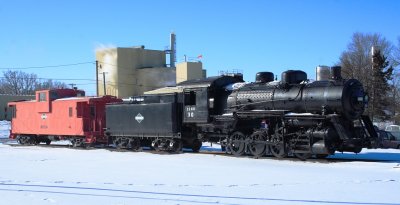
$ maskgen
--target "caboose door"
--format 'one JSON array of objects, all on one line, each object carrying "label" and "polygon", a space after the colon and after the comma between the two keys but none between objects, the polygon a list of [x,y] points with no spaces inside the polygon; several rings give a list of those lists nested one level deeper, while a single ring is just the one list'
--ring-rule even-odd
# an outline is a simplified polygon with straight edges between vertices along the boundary
[{"label": "caboose door", "polygon": [[91,104],[90,107],[90,111],[91,127],[91,131],[94,132],[100,131],[99,119],[97,119],[98,117],[98,112],[96,108],[98,107],[93,104]]}]

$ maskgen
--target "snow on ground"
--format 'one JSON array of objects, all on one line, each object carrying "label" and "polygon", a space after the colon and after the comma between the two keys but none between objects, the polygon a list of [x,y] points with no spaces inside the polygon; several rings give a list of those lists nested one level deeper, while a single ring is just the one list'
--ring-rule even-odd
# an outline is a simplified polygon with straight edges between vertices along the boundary
[{"label": "snow on ground", "polygon": [[[89,149],[51,148],[32,146],[14,146],[0,143],[0,204],[28,204],[33,205],[52,204],[56,205],[77,204],[88,205],[109,204],[113,205],[136,204],[262,204],[369,204],[400,204],[400,150],[388,149],[366,150],[359,154],[337,154],[331,158],[350,159],[346,161],[324,161],[310,160],[305,162],[293,159],[279,160],[269,157],[261,159],[243,158],[210,154],[198,154],[187,152],[180,154],[156,154],[140,152],[116,152],[99,149]],[[209,147],[205,146],[203,150],[218,150],[218,146]]]},{"label": "snow on ground", "polygon": [[[0,194],[2,204],[113,204],[117,205],[128,204],[332,204],[400,204],[399,190],[400,186],[400,150],[366,150],[352,158],[374,156],[375,160],[384,159],[389,156],[392,161],[384,161],[371,162],[361,161],[329,162],[288,160],[240,158],[219,155],[187,153],[179,154],[157,154],[138,152],[114,152],[100,149],[84,150],[64,148],[52,148],[29,146],[13,146],[0,144]],[[338,154],[337,157],[350,156]]]},{"label": "snow on ground", "polygon": [[9,121],[0,121],[0,138],[7,138],[9,137],[10,123]]}]

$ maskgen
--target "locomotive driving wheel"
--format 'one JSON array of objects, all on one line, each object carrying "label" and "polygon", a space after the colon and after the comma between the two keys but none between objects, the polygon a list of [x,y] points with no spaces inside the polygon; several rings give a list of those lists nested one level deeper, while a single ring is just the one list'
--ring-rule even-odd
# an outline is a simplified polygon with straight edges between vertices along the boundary
[{"label": "locomotive driving wheel", "polygon": [[246,145],[245,144],[245,136],[242,132],[236,131],[238,132],[234,132],[230,137],[228,143],[229,148],[232,154],[236,156],[240,156],[244,154],[245,152]]},{"label": "locomotive driving wheel", "polygon": [[271,138],[271,142],[273,143],[270,147],[271,152],[275,157],[279,158],[283,158],[287,156],[287,152],[286,154],[285,151],[283,140],[283,136],[281,134],[277,133],[274,133]]},{"label": "locomotive driving wheel", "polygon": [[262,156],[266,153],[267,149],[267,147],[265,143],[264,143],[266,140],[267,139],[265,133],[260,131],[255,131],[250,137],[249,150],[252,155],[257,158]]}]

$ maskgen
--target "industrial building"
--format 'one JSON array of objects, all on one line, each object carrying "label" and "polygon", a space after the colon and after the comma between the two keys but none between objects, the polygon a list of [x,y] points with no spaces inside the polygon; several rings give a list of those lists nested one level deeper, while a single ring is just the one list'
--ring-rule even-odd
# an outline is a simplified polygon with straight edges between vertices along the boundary
[{"label": "industrial building", "polygon": [[0,94],[0,120],[11,120],[11,115],[9,110],[7,106],[8,102],[22,100],[32,100],[36,97],[33,95],[14,95],[4,94]]},{"label": "industrial building", "polygon": [[[170,41],[170,48],[163,50],[154,50],[146,49],[145,46],[129,47],[121,47],[102,49],[96,51],[96,62],[97,96],[108,95],[113,95],[123,99],[131,96],[142,95],[144,92],[168,86],[174,86],[178,83],[185,80],[202,78],[206,76],[205,72],[202,68],[202,62],[186,62],[178,63],[175,67],[176,57],[176,47],[175,34],[171,32]],[[167,63],[167,56],[169,62]]]}]

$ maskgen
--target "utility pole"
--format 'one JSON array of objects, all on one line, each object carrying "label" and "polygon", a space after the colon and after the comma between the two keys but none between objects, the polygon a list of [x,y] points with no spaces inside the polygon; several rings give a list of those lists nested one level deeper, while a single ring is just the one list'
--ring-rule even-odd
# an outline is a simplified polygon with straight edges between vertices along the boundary
[{"label": "utility pole", "polygon": [[74,86],[77,84],[72,83],[67,85],[71,85],[71,88],[74,89]]},{"label": "utility pole", "polygon": [[107,72],[102,72],[103,76],[103,84],[104,92],[104,96],[107,95],[106,92],[106,87],[105,74],[107,74]]},{"label": "utility pole", "polygon": [[99,82],[98,78],[99,72],[98,74],[98,69],[99,65],[98,64],[98,60],[96,60],[96,96],[99,96],[98,82]]}]

